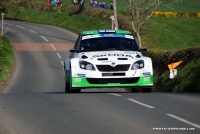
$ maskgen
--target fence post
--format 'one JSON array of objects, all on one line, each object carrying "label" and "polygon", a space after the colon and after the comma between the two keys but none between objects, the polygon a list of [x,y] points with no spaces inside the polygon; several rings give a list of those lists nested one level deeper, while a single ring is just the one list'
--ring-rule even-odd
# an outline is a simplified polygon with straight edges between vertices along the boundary
[{"label": "fence post", "polygon": [[3,25],[4,13],[1,13],[2,18],[1,29],[1,33],[3,36]]}]

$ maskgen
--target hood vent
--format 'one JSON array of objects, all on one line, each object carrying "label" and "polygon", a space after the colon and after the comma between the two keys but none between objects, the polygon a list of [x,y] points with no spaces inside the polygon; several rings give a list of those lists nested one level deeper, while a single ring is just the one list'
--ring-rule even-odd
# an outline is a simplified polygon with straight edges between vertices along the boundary
[{"label": "hood vent", "polygon": [[129,58],[118,58],[118,60],[127,60]]},{"label": "hood vent", "polygon": [[108,58],[98,58],[98,60],[102,61],[103,60],[108,60]]},{"label": "hood vent", "polygon": [[88,57],[84,55],[80,58],[85,59],[89,58]]},{"label": "hood vent", "polygon": [[137,54],[136,57],[137,58],[141,58],[141,56]]}]

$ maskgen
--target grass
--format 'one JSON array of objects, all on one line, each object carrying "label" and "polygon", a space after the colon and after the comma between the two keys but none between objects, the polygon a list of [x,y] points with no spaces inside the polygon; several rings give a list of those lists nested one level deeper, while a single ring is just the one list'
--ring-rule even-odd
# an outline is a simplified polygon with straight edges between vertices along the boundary
[{"label": "grass", "polygon": [[[158,24],[151,25],[149,24],[146,25],[147,29],[151,32],[156,36],[157,40],[162,48],[166,50],[171,50],[184,49],[192,47],[200,46],[200,39],[198,35],[200,35],[199,28],[200,30],[200,22],[200,18],[193,17],[189,18],[180,17],[176,18],[157,17],[153,17],[152,20]],[[165,27],[164,25],[165,23]]]},{"label": "grass", "polygon": [[14,56],[11,44],[10,43],[9,39],[5,38],[7,37],[0,36],[0,90],[3,85],[4,85],[4,81],[6,81],[7,80],[9,76],[10,70],[12,70],[12,69],[14,65]]},{"label": "grass", "polygon": [[[60,27],[73,31],[77,33],[82,31],[91,29],[95,29],[98,27],[102,29],[110,29],[111,27],[111,22],[109,21],[101,21],[101,19],[88,16],[84,14],[73,14],[72,16],[71,12],[66,12],[62,13],[58,12],[50,13],[45,12],[36,10],[23,9],[9,9],[9,14],[7,14],[7,17],[10,18],[16,18],[16,19],[25,21],[30,22],[42,24],[46,24]],[[84,19],[84,23],[83,21]]]}]

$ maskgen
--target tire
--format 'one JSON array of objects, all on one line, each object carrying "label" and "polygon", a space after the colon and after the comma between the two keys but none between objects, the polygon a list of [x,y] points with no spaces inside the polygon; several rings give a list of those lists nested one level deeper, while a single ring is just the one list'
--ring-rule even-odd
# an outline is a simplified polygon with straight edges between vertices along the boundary
[{"label": "tire", "polygon": [[152,88],[142,88],[142,92],[144,93],[148,93],[152,92]]},{"label": "tire", "polygon": [[65,70],[65,92],[68,93],[80,93],[81,91],[81,89],[78,89],[72,90],[72,83],[71,74],[71,70],[69,71],[70,70]]},{"label": "tire", "polygon": [[71,93],[72,89],[71,82],[71,71],[67,70],[65,70],[65,92],[67,93]]}]

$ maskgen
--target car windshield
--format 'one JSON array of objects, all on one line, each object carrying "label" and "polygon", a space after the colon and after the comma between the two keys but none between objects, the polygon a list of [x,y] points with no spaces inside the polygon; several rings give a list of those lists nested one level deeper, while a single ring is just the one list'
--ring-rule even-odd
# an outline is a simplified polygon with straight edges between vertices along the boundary
[{"label": "car windshield", "polygon": [[79,49],[80,49],[80,52],[97,51],[112,51],[116,50],[123,51],[138,51],[138,45],[137,45],[135,40],[133,39],[126,38],[112,37],[102,37],[98,38],[93,38],[85,39],[81,41]]}]

